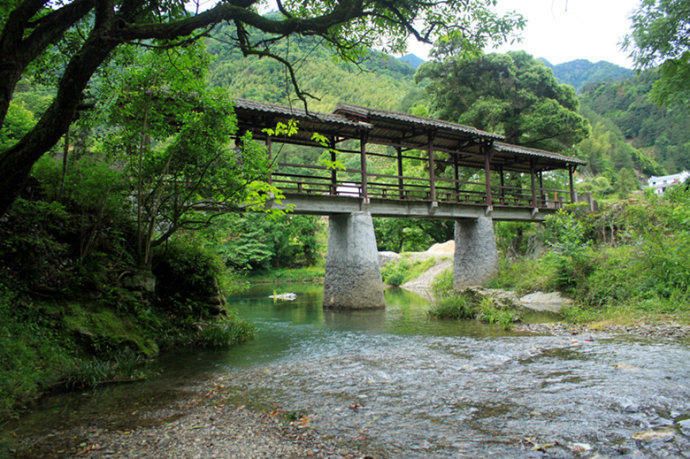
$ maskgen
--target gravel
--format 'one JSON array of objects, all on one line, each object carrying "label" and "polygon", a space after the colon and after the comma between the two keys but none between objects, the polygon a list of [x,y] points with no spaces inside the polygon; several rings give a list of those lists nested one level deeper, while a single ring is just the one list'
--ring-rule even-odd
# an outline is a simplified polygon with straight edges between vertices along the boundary
[{"label": "gravel", "polygon": [[146,417],[152,419],[150,423],[133,423],[132,427],[74,426],[66,425],[48,435],[24,439],[13,452],[16,457],[74,457],[97,458],[120,457],[165,458],[263,458],[286,457],[353,458],[367,457],[362,454],[341,446],[333,439],[322,438],[309,424],[309,417],[287,413],[277,408],[269,412],[237,405],[227,397],[224,387],[216,381],[195,387],[191,396],[175,403],[146,413]]}]

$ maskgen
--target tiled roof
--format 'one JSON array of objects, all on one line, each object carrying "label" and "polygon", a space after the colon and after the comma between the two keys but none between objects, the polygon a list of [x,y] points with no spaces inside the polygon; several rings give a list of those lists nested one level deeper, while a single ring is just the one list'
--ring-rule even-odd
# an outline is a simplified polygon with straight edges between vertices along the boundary
[{"label": "tiled roof", "polygon": [[502,140],[503,136],[496,134],[483,131],[472,127],[437,119],[416,116],[400,112],[381,110],[349,104],[339,104],[334,112],[345,116],[357,116],[373,122],[373,118],[385,119],[395,121],[406,124],[435,129],[441,129],[479,136],[492,140]]},{"label": "tiled roof", "polygon": [[368,129],[372,128],[369,124],[351,120],[343,116],[336,114],[331,114],[315,112],[306,112],[301,109],[292,108],[275,104],[255,101],[244,99],[236,99],[235,104],[236,110],[244,110],[260,112],[306,120],[313,120],[325,123],[333,123],[351,127]]},{"label": "tiled roof", "polygon": [[587,164],[587,162],[578,158],[563,155],[549,151],[500,142],[494,142],[493,146],[497,151],[538,157],[552,159],[569,163],[582,165]]}]

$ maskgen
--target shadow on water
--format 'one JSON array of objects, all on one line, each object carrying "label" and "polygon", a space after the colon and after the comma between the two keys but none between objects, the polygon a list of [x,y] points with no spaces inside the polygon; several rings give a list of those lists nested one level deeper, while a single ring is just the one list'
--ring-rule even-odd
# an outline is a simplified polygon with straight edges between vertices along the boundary
[{"label": "shadow on water", "polygon": [[[294,285],[276,288],[278,293],[296,292],[296,301],[272,301],[273,286],[257,287],[228,301],[240,316],[257,326],[257,339],[223,352],[180,351],[163,357],[158,364],[160,374],[149,381],[45,398],[35,409],[3,429],[22,440],[56,435],[43,443],[59,451],[62,444],[81,440],[62,435],[67,426],[80,425],[119,430],[166,423],[180,415],[199,398],[202,386],[221,381],[237,403],[263,407],[277,403],[287,410],[309,413],[314,427],[327,436],[389,456],[437,457],[471,455],[513,456],[528,453],[532,441],[560,444],[548,453],[555,456],[572,456],[568,444],[585,443],[604,455],[642,453],[678,455],[690,447],[686,434],[679,430],[672,442],[649,446],[630,439],[635,430],[672,424],[690,413],[690,390],[688,384],[690,353],[686,345],[615,342],[594,339],[586,342],[569,337],[519,335],[473,321],[455,322],[429,319],[427,300],[398,288],[386,290],[387,310],[359,311],[323,311],[321,285]],[[529,320],[554,320],[551,316]]]}]

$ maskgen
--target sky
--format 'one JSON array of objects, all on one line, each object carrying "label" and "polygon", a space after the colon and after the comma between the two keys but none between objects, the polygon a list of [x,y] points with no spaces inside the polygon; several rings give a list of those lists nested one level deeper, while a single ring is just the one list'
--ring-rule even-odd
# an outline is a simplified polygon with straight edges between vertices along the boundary
[{"label": "sky", "polygon": [[[594,62],[604,60],[626,67],[632,68],[632,63],[626,52],[620,49],[620,43],[628,31],[630,23],[629,16],[640,5],[640,0],[499,0],[497,10],[503,12],[514,10],[521,13],[527,19],[527,25],[521,34],[522,42],[503,46],[496,50],[500,52],[522,49],[537,57],[542,57],[555,64],[583,58]],[[411,39],[408,51],[426,59],[430,48]]]}]

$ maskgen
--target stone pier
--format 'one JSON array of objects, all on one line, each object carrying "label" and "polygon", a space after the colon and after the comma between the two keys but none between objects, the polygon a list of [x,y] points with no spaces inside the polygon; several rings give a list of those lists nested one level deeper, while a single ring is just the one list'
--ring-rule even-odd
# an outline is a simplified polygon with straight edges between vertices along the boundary
[{"label": "stone pier", "polygon": [[329,216],[329,228],[328,251],[324,287],[324,307],[329,308],[354,309],[363,309],[384,308],[384,290],[378,262],[378,254],[371,214],[367,212],[355,212],[351,214],[335,214]]},{"label": "stone pier", "polygon": [[496,274],[498,267],[498,257],[492,221],[490,217],[481,216],[475,219],[462,219],[456,220],[455,227],[454,287],[456,289],[461,289],[468,286],[480,285],[488,280]]}]

